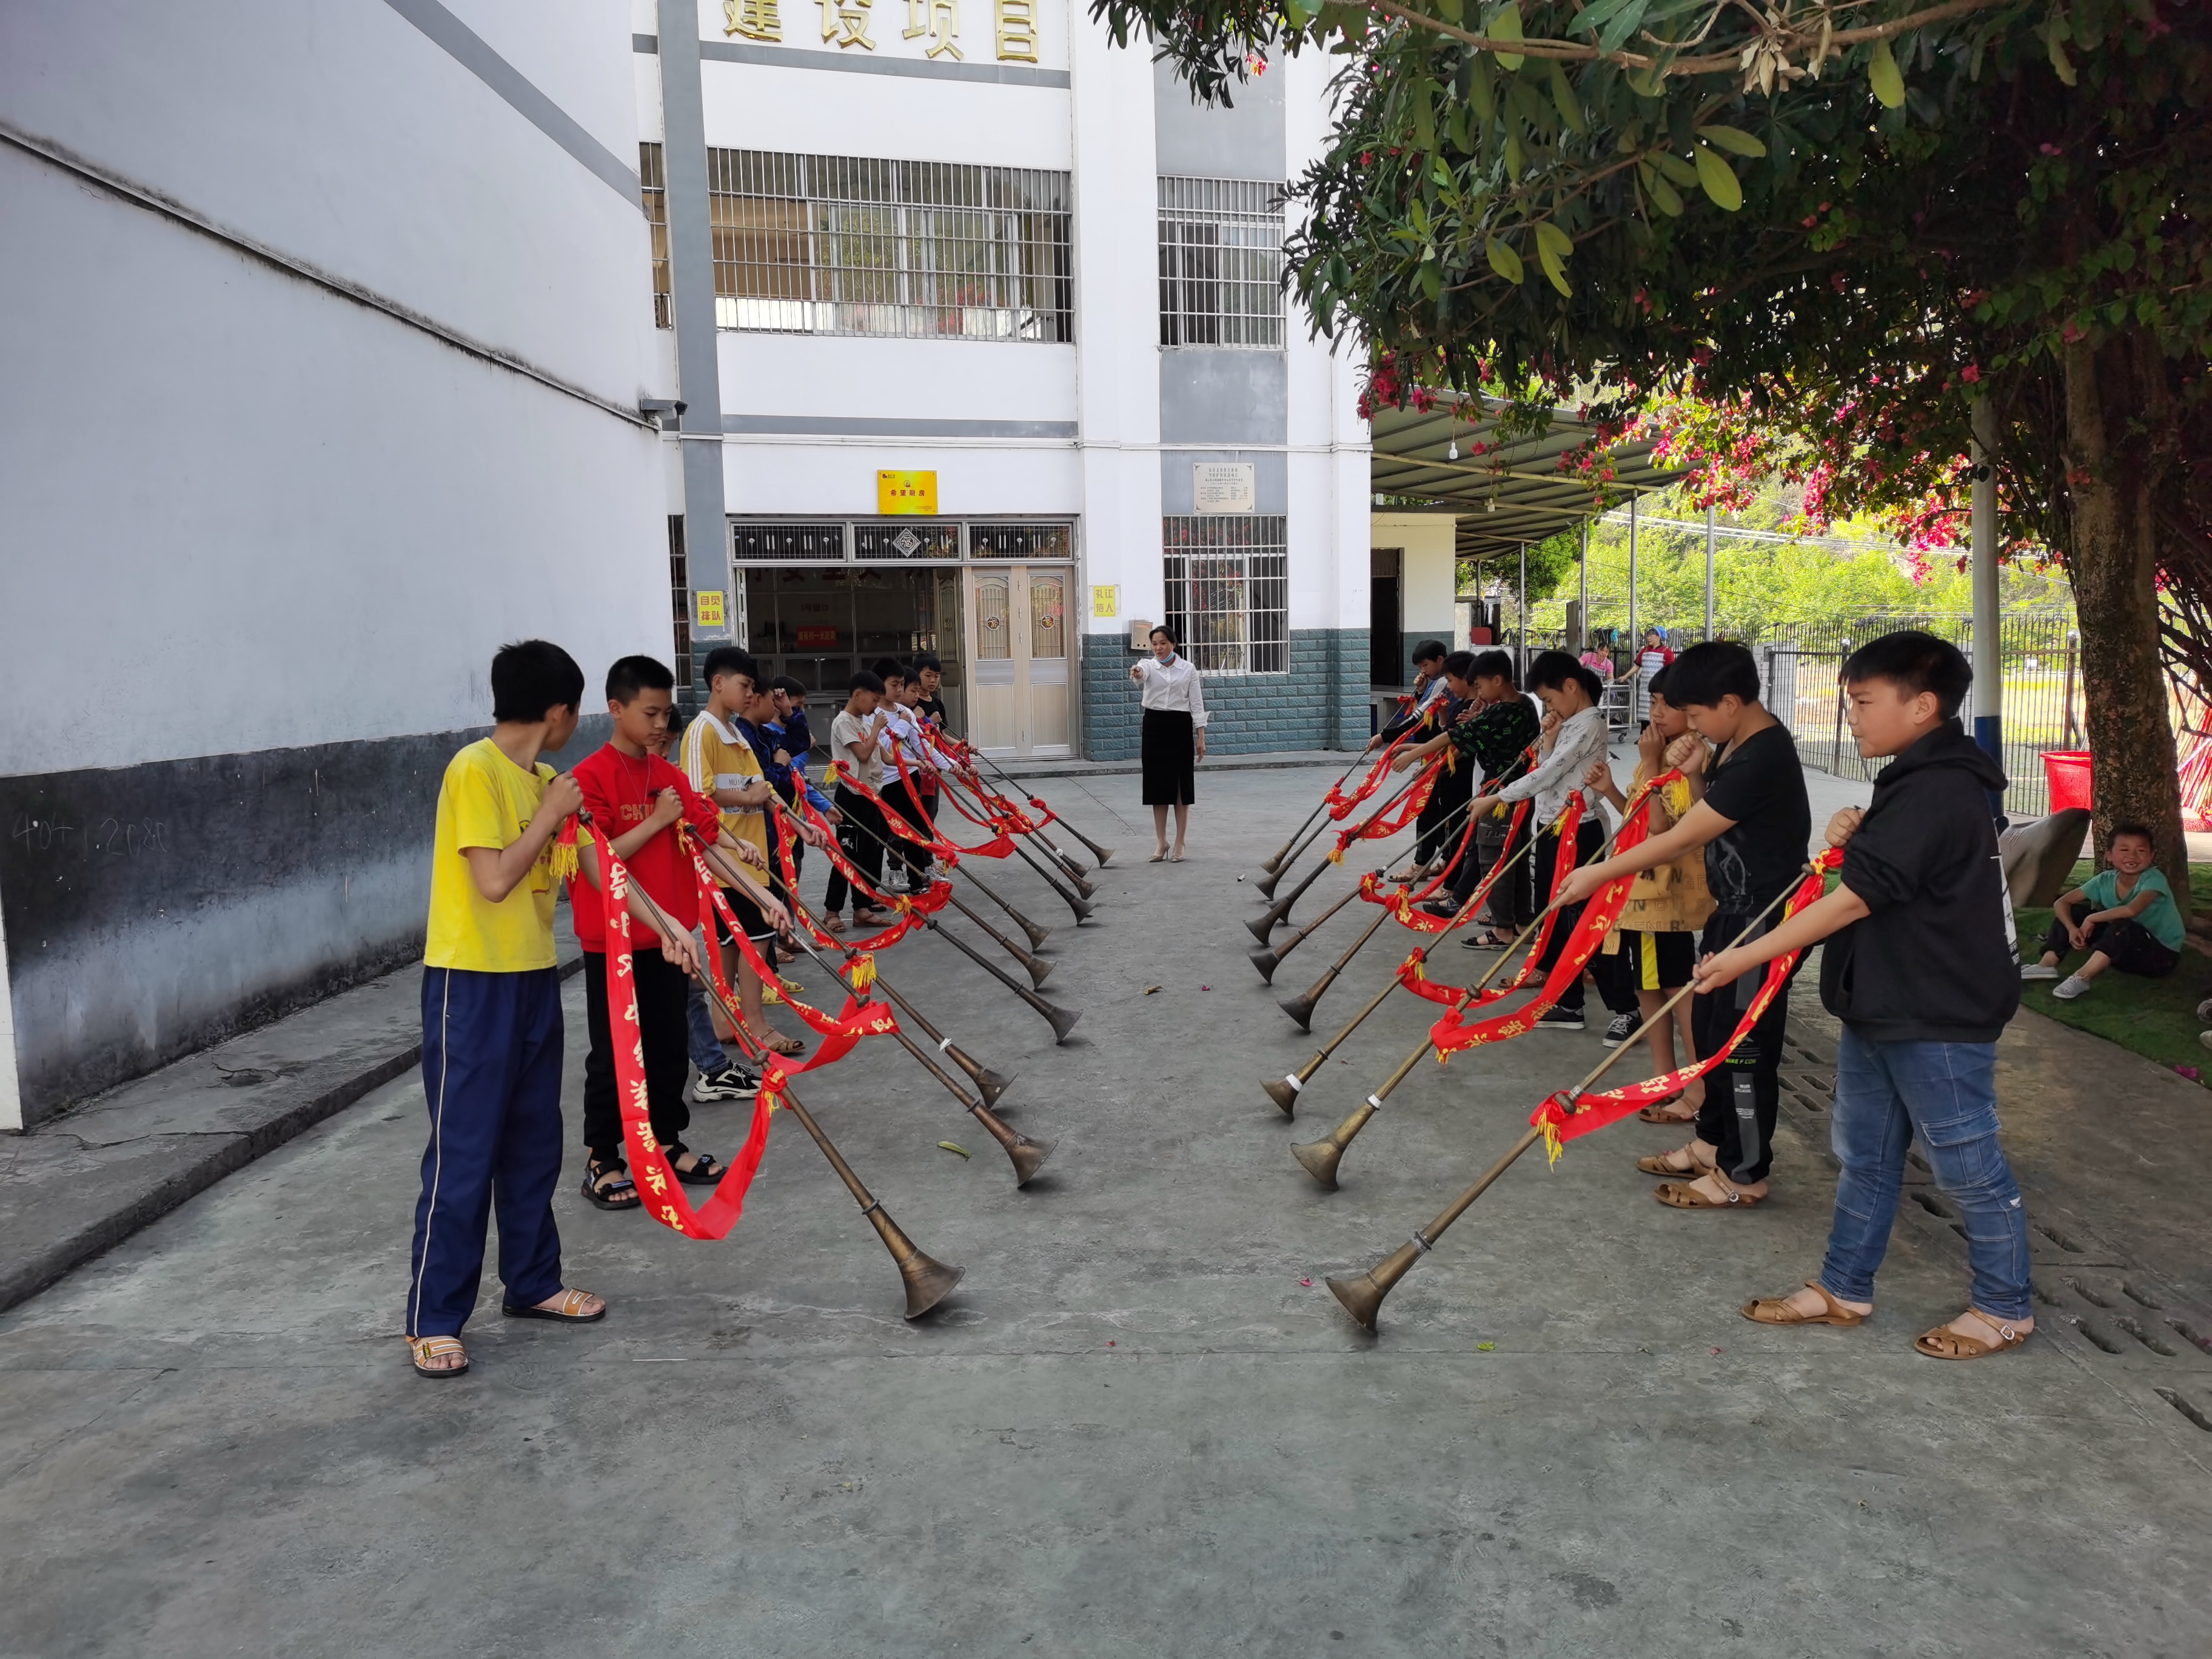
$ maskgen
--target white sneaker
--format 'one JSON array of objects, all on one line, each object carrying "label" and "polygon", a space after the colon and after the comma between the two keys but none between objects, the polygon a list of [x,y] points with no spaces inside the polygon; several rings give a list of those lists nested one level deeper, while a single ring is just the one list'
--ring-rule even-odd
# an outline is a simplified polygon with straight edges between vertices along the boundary
[{"label": "white sneaker", "polygon": [[2075,1000],[2087,994],[2093,987],[2093,982],[2076,975],[2071,975],[2053,988],[2052,994],[2056,999],[2068,1000]]},{"label": "white sneaker", "polygon": [[2198,1039],[2201,1044],[2208,1048],[2212,1048],[2212,1030],[2200,1031]]},{"label": "white sneaker", "polygon": [[[2031,963],[2023,965],[2020,975],[2023,981],[2057,980],[2059,976],[2057,967],[2039,963]],[[2204,1016],[2209,1019],[2212,1016]]]},{"label": "white sneaker", "polygon": [[2196,1012],[2199,1021],[2212,1024],[2212,997],[2209,997],[2198,1004]]}]

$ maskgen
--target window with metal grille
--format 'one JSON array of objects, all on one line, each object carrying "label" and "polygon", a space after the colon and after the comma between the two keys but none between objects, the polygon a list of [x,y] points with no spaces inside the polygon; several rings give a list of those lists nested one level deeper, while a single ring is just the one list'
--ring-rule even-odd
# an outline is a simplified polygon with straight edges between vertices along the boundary
[{"label": "window with metal grille", "polygon": [[690,617],[690,596],[684,515],[675,514],[667,517],[672,605],[673,675],[679,693],[691,690],[693,676]]},{"label": "window with metal grille", "polygon": [[1284,339],[1282,289],[1285,231],[1281,186],[1261,182],[1162,176],[1158,180],[1161,344],[1279,349]]},{"label": "window with metal grille", "polygon": [[718,328],[823,334],[1064,342],[1073,340],[1070,174],[1062,172],[710,149],[708,155]]},{"label": "window with metal grille", "polygon": [[1286,520],[1280,515],[1199,515],[1164,520],[1166,621],[1182,641],[1182,653],[1204,674],[1287,674],[1288,671]]},{"label": "window with metal grille", "polygon": [[843,522],[807,523],[736,524],[732,526],[733,557],[739,562],[842,562],[846,556],[846,526]]},{"label": "window with metal grille", "polygon": [[969,556],[974,558],[1045,559],[1066,559],[1072,556],[1072,526],[1063,524],[976,524],[969,526]]},{"label": "window with metal grille", "polygon": [[641,143],[641,177],[644,212],[650,231],[653,262],[652,275],[654,315],[657,328],[672,327],[665,185],[663,147],[658,143]]}]

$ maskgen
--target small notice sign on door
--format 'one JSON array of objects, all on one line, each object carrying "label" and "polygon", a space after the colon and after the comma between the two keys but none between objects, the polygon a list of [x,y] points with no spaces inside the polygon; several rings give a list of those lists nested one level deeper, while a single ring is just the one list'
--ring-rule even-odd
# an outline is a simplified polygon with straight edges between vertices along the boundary
[{"label": "small notice sign on door", "polygon": [[933,471],[901,471],[882,470],[878,472],[878,514],[884,515],[935,515],[938,512],[937,473]]},{"label": "small notice sign on door", "polygon": [[1195,514],[1254,514],[1256,509],[1256,466],[1255,463],[1200,461],[1194,464],[1193,498]]},{"label": "small notice sign on door", "polygon": [[696,626],[702,630],[721,630],[726,629],[726,590],[694,590]]},{"label": "small notice sign on door", "polygon": [[1111,619],[1118,616],[1120,611],[1118,585],[1104,586],[1094,586],[1091,587],[1091,615],[1094,619]]}]

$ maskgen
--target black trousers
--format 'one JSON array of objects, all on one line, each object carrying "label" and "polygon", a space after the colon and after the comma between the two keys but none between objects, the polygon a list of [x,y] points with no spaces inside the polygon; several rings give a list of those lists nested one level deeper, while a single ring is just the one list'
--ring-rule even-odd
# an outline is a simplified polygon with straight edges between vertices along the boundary
[{"label": "black trousers", "polygon": [[[1717,1148],[1717,1165],[1733,1182],[1747,1183],[1765,1180],[1771,1168],[1773,1137],[1778,1116],[1778,1070],[1782,1060],[1790,988],[1787,982],[1735,1053],[1707,1077],[1704,1103],[1697,1121],[1697,1138]],[[1693,1042],[1699,1059],[1709,1058],[1725,1045],[1765,979],[1764,969],[1746,973],[1729,985],[1692,997]],[[1717,914],[1707,922],[1699,954],[1726,949],[1747,926],[1749,916]]]},{"label": "black trousers", "polygon": [[[1547,973],[1564,957],[1566,944],[1586,908],[1586,902],[1563,908],[1556,918],[1538,965]],[[1592,860],[1605,841],[1603,823],[1594,817],[1585,819],[1577,828],[1574,857],[1576,867]],[[1539,836],[1532,855],[1548,873],[1559,855],[1560,836],[1548,830]],[[1572,1012],[1581,1012],[1585,1001],[1582,976],[1578,975],[1559,995],[1556,1006]]]},{"label": "black trousers", "polygon": [[[899,836],[894,842],[901,862],[907,872],[909,889],[919,889],[927,886],[933,856],[925,845]],[[936,791],[921,795],[921,808],[915,808],[914,798],[902,786],[887,796],[902,817],[912,824],[919,818],[934,825],[938,814],[939,797]]]},{"label": "black trousers", "polygon": [[[833,799],[844,821],[837,827],[838,843],[850,862],[878,889],[881,888],[886,829],[880,811],[872,802],[841,785]],[[844,908],[848,891],[853,894],[855,909],[872,905],[873,901],[852,890],[843,872],[832,866],[823,908],[824,915],[837,915]]]},{"label": "black trousers", "polygon": [[[1500,860],[1509,858],[1526,844],[1529,834],[1526,824],[1513,829],[1510,807],[1504,818],[1480,820],[1476,826],[1474,843],[1454,877],[1453,891],[1455,900],[1462,906],[1490,870]],[[1526,926],[1534,915],[1530,860],[1524,855],[1493,886],[1484,904],[1484,914],[1516,929]]]},{"label": "black trousers", "polygon": [[[639,1014],[638,1033],[648,1092],[648,1113],[654,1136],[673,1156],[683,1148],[682,1136],[690,1121],[690,1107],[684,1096],[690,1069],[688,1022],[689,975],[661,957],[658,944],[634,950],[631,964]],[[623,1153],[619,1090],[614,1065],[608,992],[608,955],[587,951],[584,957],[589,1045],[583,1079],[583,1141],[601,1161],[621,1160]]]},{"label": "black trousers", "polygon": [[1472,787],[1468,771],[1463,768],[1448,772],[1438,781],[1416,819],[1418,855],[1420,862],[1426,864],[1440,854],[1447,859],[1465,822],[1464,814],[1454,815],[1472,799]]},{"label": "black trousers", "polygon": [[[2174,973],[2180,957],[2133,919],[2097,923],[2088,930],[2088,951],[2105,953],[2118,971],[2136,976],[2165,977]],[[2074,950],[2065,925],[2055,918],[2041,945],[2042,951],[2064,957]]]}]

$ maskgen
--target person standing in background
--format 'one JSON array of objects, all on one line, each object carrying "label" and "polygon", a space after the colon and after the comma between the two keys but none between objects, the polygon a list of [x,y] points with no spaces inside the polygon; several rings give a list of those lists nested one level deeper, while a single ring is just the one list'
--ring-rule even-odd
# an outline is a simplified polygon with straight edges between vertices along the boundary
[{"label": "person standing in background", "polygon": [[1650,720],[1651,687],[1658,673],[1674,661],[1676,653],[1668,646],[1663,630],[1654,626],[1645,630],[1635,659],[1633,677],[1636,689],[1636,718],[1639,726]]},{"label": "person standing in background", "polygon": [[[1205,755],[1206,718],[1199,673],[1192,664],[1179,655],[1177,638],[1164,624],[1150,632],[1152,658],[1132,665],[1129,678],[1141,687],[1142,719],[1139,745],[1143,769],[1142,803],[1152,807],[1157,845],[1151,861],[1182,861],[1190,805],[1194,798],[1194,767]],[[1169,808],[1175,811],[1176,835],[1171,852],[1166,836]]]}]

